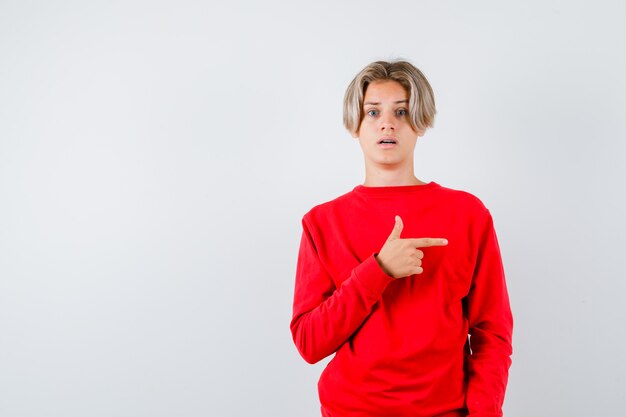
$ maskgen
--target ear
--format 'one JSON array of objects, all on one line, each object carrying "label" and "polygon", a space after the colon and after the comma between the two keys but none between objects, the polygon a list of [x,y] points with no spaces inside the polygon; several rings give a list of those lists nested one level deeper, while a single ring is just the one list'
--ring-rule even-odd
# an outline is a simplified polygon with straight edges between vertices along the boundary
[{"label": "ear", "polygon": [[358,130],[356,131],[351,132],[351,136],[356,139],[360,138],[359,137],[359,133]]},{"label": "ear", "polygon": [[424,135],[425,133],[425,129],[418,129],[417,134],[418,132],[418,137],[420,137]]}]

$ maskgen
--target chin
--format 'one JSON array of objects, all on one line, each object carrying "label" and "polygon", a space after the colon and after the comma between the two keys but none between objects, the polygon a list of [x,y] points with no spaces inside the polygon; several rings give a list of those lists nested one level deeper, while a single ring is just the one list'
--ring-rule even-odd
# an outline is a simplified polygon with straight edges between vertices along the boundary
[{"label": "chin", "polygon": [[372,162],[379,165],[397,165],[401,163],[402,161],[401,159],[391,158],[375,158],[370,160],[372,161]]}]

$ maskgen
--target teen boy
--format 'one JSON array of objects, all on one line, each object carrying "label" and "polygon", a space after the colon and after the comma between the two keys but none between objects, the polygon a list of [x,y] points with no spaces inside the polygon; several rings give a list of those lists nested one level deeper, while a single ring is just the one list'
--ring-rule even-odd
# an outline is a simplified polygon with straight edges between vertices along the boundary
[{"label": "teen boy", "polygon": [[314,363],[334,353],[334,357],[323,371],[318,384],[322,415],[327,417],[402,416],[490,417],[501,416],[510,363],[513,322],[499,248],[490,213],[481,202],[471,194],[446,188],[434,182],[425,183],[414,176],[414,149],[416,142],[433,123],[436,111],[432,89],[423,74],[410,63],[377,61],[365,67],[348,86],[344,102],[344,125],[361,145],[365,163],[365,181],[346,194],[311,209],[302,218],[303,229],[298,257],[291,328],[293,339],[300,353],[307,362]]}]

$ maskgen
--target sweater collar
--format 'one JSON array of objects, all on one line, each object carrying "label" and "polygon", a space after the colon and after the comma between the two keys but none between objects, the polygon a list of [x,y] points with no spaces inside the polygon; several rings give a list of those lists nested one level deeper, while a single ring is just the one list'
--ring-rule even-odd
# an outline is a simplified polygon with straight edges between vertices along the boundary
[{"label": "sweater collar", "polygon": [[433,181],[420,185],[385,186],[373,187],[361,185],[357,185],[352,191],[362,194],[369,195],[393,195],[409,193],[415,193],[433,189],[434,188],[440,187],[440,185]]}]

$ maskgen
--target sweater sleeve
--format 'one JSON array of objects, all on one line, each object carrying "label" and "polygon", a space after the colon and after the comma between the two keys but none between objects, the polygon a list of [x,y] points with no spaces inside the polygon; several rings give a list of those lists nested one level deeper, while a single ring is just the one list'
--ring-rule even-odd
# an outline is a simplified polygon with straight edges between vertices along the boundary
[{"label": "sweater sleeve", "polygon": [[511,362],[513,321],[501,258],[500,251],[491,216],[488,210],[482,222],[472,285],[466,300],[467,303],[471,353],[468,357],[468,383],[466,402],[470,417],[502,417],[502,408],[508,377],[508,372]]},{"label": "sweater sleeve", "polygon": [[372,254],[350,272],[350,276],[346,278],[338,288],[335,287],[334,281],[325,268],[320,258],[305,218],[302,221],[303,229],[297,262],[293,309],[293,315],[290,326],[294,342],[301,356],[308,362],[312,364],[317,362],[333,353],[356,332],[367,317],[387,286],[394,278],[387,275],[382,269],[375,258],[376,252]]}]

